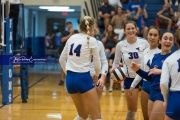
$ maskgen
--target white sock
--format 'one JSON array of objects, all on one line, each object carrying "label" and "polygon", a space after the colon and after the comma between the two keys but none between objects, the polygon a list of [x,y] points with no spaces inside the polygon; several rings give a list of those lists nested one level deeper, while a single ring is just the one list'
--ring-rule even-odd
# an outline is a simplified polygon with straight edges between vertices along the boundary
[{"label": "white sock", "polygon": [[135,113],[137,112],[133,112],[129,110],[127,111],[126,120],[135,120],[135,119],[134,116],[135,118]]},{"label": "white sock", "polygon": [[76,120],[86,120],[84,119],[78,115],[73,119]]}]

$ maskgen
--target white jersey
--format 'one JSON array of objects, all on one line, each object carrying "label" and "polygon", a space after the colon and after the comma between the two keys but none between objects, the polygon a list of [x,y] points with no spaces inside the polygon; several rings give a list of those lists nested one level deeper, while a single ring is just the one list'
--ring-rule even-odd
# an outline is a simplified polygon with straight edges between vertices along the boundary
[{"label": "white jersey", "polygon": [[[99,51],[100,60],[101,64],[101,74],[102,74],[106,75],[108,71],[108,63],[105,55],[105,51],[104,46],[101,41],[99,41],[97,40],[98,47]],[[95,71],[93,62],[91,62],[91,67],[90,65],[91,71],[90,69],[91,76],[94,76],[95,75]]]},{"label": "white jersey", "polygon": [[92,37],[91,36],[89,40],[89,44],[86,42],[88,42],[87,38],[87,34],[78,33],[80,34],[75,34],[70,37],[67,41],[65,46],[60,57],[60,60],[59,60],[63,70],[64,70],[65,74],[67,70],[75,72],[86,72],[90,71],[91,57],[93,54],[93,61],[95,65],[95,69],[97,77],[100,73],[101,68],[100,64],[100,60],[98,51],[98,47],[96,39]]},{"label": "white jersey", "polygon": [[[161,76],[160,83],[161,85],[165,85],[168,89],[169,87],[169,82],[170,84],[170,91],[180,91],[180,49],[176,51],[172,54],[165,60],[163,64]],[[171,84],[170,82],[171,79]]]},{"label": "white jersey", "polygon": [[[148,71],[150,68],[150,66],[152,62],[152,60],[155,54],[159,53],[162,51],[157,47],[153,49],[148,48],[144,50],[144,58],[142,63],[141,64],[141,69],[145,70],[143,71]],[[134,80],[131,85],[131,87],[135,88],[139,82],[140,82],[142,78],[138,75],[137,74]],[[145,80],[144,78],[143,80]]]},{"label": "white jersey", "polygon": [[143,54],[144,50],[149,47],[149,43],[144,39],[144,40],[140,38],[137,37],[137,41],[136,42],[131,44],[127,42],[127,39],[124,40],[120,42],[116,45],[115,58],[113,62],[113,68],[117,66],[119,66],[120,61],[122,58],[123,63],[123,67],[126,71],[126,77],[131,78],[135,78],[137,74],[130,68],[130,64],[133,62],[138,63],[136,64],[141,64],[141,61],[142,63],[144,57]]}]

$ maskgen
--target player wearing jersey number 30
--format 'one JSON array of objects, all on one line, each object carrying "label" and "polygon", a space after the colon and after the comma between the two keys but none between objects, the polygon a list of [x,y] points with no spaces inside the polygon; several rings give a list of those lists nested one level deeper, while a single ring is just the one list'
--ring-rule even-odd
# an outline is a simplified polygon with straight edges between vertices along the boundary
[{"label": "player wearing jersey number 30", "polygon": [[86,120],[89,113],[91,116],[92,120],[101,120],[100,107],[99,99],[91,76],[90,73],[91,56],[93,55],[93,60],[95,68],[95,76],[99,75],[101,70],[100,61],[97,42],[95,38],[91,37],[90,36],[91,32],[95,31],[94,30],[94,19],[90,17],[86,16],[80,20],[80,25],[79,25],[81,32],[81,33],[73,35],[69,38],[64,48],[60,57],[60,63],[64,72],[66,73],[66,85],[68,93],[70,94],[76,108],[79,116],[78,116],[73,120]]},{"label": "player wearing jersey number 30", "polygon": [[147,47],[148,49],[149,45],[147,41],[143,39],[141,39],[136,36],[137,32],[137,26],[134,21],[127,21],[125,24],[124,28],[124,32],[126,36],[126,39],[120,42],[116,45],[115,58],[113,62],[113,68],[119,66],[120,61],[122,58],[123,66],[123,67],[126,71],[126,78],[124,81],[125,96],[127,104],[128,109],[127,113],[126,120],[134,120],[135,118],[135,113],[137,110],[138,91],[139,83],[135,88],[137,89],[133,90],[133,94],[131,98],[130,96],[129,98],[128,91],[130,88],[131,84],[136,76],[137,75],[130,67],[130,65],[132,61],[136,61],[139,65],[142,61],[143,59],[143,52]]}]

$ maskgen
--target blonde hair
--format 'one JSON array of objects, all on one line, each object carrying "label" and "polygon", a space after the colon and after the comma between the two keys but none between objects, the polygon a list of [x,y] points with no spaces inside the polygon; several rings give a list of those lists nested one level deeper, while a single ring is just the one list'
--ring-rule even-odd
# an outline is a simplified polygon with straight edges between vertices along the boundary
[{"label": "blonde hair", "polygon": [[82,33],[82,31],[87,33],[88,37],[87,35],[87,43],[89,48],[90,31],[90,28],[93,24],[94,26],[94,19],[89,16],[87,16],[83,17],[80,21],[80,25],[79,26],[81,31]]}]

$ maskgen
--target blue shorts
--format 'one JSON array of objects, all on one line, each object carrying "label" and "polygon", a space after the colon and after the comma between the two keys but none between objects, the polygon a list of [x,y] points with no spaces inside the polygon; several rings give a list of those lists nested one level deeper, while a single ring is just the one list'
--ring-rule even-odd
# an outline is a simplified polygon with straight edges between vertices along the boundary
[{"label": "blue shorts", "polygon": [[[134,79],[135,78],[128,78],[126,77],[124,81],[124,89],[130,89],[132,83]],[[139,88],[139,85],[143,84],[142,83],[142,81],[139,83],[138,84],[135,88]]]},{"label": "blue shorts", "polygon": [[180,98],[180,92],[178,91],[175,92],[174,90],[173,92],[171,91],[170,90],[169,95],[166,111],[166,115],[172,119],[177,120],[179,120],[180,118],[180,106],[179,102]]},{"label": "blue shorts", "polygon": [[163,95],[162,97],[161,90],[160,89],[156,89],[150,88],[150,94],[149,99],[154,102],[157,100],[159,100],[163,102],[164,102]]},{"label": "blue shorts", "polygon": [[66,84],[67,90],[69,94],[74,94],[78,92],[81,93],[81,94],[86,92],[94,88],[94,84],[92,78],[90,74],[90,72],[79,73],[70,71],[67,71],[66,80]]},{"label": "blue shorts", "polygon": [[151,84],[147,81],[143,80],[142,90],[148,94],[150,94],[150,88],[149,84]]}]

